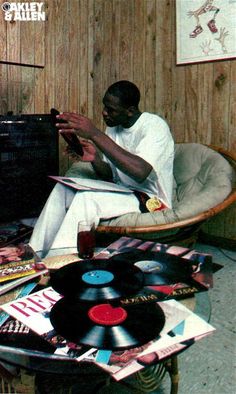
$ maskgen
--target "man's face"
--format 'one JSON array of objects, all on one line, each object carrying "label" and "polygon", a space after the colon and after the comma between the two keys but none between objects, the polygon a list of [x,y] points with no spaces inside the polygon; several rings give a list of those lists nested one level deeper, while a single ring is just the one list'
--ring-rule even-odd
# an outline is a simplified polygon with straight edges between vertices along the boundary
[{"label": "man's face", "polygon": [[103,99],[103,103],[104,107],[102,112],[103,118],[107,126],[112,127],[119,126],[117,125],[122,125],[123,127],[127,127],[129,119],[129,110],[121,106],[119,98],[108,93],[106,93]]}]

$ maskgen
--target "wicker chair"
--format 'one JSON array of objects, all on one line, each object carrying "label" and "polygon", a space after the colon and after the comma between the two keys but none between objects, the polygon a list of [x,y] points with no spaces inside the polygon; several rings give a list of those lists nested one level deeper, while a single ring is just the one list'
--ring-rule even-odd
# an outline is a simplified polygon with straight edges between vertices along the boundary
[{"label": "wicker chair", "polygon": [[[217,214],[236,201],[236,178],[235,174],[236,166],[236,155],[219,147],[214,146],[210,146],[194,143],[175,144],[174,176],[175,182],[173,194],[173,208],[153,213],[132,213],[101,222],[96,231],[99,239],[104,239],[108,242],[120,236],[126,236],[143,239],[154,240],[160,242],[190,245],[196,240],[199,229],[204,222]],[[95,177],[90,168],[79,163],[72,166],[66,175],[71,176]]]}]

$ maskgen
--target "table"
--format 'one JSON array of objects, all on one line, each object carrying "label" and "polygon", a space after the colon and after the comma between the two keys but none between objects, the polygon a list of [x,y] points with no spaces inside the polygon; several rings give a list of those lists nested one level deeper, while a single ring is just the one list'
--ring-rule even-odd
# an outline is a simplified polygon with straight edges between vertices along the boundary
[{"label": "table", "polygon": [[[0,345],[0,360],[6,364],[20,369],[21,373],[20,378],[27,376],[29,381],[29,376],[32,377],[30,384],[34,383],[35,376],[37,377],[38,383],[42,385],[43,380],[50,381],[50,376],[53,377],[54,384],[57,378],[61,385],[65,386],[66,379],[75,384],[79,381],[83,382],[88,379],[96,385],[90,389],[97,391],[98,387],[104,384],[108,384],[109,376],[104,372],[94,365],[81,364],[73,360],[65,361],[62,356],[53,355],[43,352],[37,352],[37,356],[32,350],[14,348]],[[177,393],[178,389],[178,369],[177,356],[173,356],[164,362],[157,364],[157,366],[146,368],[135,375],[142,389],[142,384],[151,387],[153,391],[157,383],[157,377],[161,379],[164,376],[165,372],[169,372],[171,380],[171,394]],[[43,258],[48,268],[53,269],[58,268],[74,261],[78,260],[77,252],[75,248],[61,248],[52,250]],[[202,293],[198,293],[193,297],[182,300],[185,306],[192,310],[206,320],[209,321],[211,308],[207,291]],[[130,387],[130,383],[126,383],[126,379],[121,383]],[[36,252],[42,257],[44,252]],[[46,390],[44,386],[42,394],[46,394]],[[100,253],[102,249],[97,249],[96,254]],[[155,373],[155,382],[153,382],[153,376]],[[58,263],[58,256],[60,256],[60,263]],[[134,392],[139,392],[136,387]],[[26,375],[24,371],[30,371]],[[52,394],[52,388],[50,388],[50,394]],[[88,392],[88,387],[84,391]]]}]

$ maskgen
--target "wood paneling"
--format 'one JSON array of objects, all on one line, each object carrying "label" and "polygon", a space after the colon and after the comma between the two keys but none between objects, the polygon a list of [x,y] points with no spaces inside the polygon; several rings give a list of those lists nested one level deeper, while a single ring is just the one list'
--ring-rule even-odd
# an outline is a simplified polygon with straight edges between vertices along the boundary
[{"label": "wood paneling", "polygon": [[[92,118],[97,127],[104,128],[101,116],[103,94],[108,85],[119,79],[128,79],[133,81],[139,86],[142,97],[140,106],[142,110],[158,113],[168,120],[176,142],[187,141],[219,145],[227,149],[236,150],[236,122],[235,118],[236,108],[236,64],[235,60],[176,66],[175,1],[171,0],[51,0],[44,3],[47,10],[47,19],[42,26],[26,22],[20,27],[19,23],[11,24],[5,22],[1,14],[0,35],[0,57],[7,56],[19,59],[23,56],[28,62],[37,63],[43,58],[45,67],[41,69],[13,66],[0,64],[1,90],[0,113],[4,113],[8,110],[20,111],[26,113],[48,113],[52,106],[62,110],[75,110]],[[221,221],[228,217],[228,224],[221,225],[221,231],[226,232],[229,223],[231,236],[236,227],[235,209],[233,213],[225,215]],[[60,155],[61,173],[65,172],[70,163],[62,154],[64,142],[60,141]]]},{"label": "wood paneling", "polygon": [[[38,21],[5,20],[5,14],[1,8],[0,10],[0,42],[1,46],[0,55],[0,62],[6,62],[12,64],[22,64],[40,67],[44,67],[45,61],[45,48],[44,44],[45,36],[44,32],[45,26],[45,22],[40,20]],[[14,3],[22,3],[22,0],[15,0]],[[46,4],[42,11],[46,13],[47,6]]]}]

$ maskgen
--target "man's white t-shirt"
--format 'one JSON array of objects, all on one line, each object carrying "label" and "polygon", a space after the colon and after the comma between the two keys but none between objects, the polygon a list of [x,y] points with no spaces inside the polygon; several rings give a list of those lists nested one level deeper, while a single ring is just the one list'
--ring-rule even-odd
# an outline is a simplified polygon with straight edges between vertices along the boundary
[{"label": "man's white t-shirt", "polygon": [[147,179],[143,182],[139,183],[115,167],[111,161],[104,156],[104,160],[110,164],[113,174],[113,179],[115,183],[121,184],[136,190],[145,192],[151,197],[157,196],[167,207],[171,208],[173,179],[174,142],[169,128],[164,119],[157,115],[145,112],[143,112],[133,126],[129,128],[124,128],[120,126],[106,128],[106,134],[120,146],[131,153],[140,157],[150,164],[153,168]]}]

